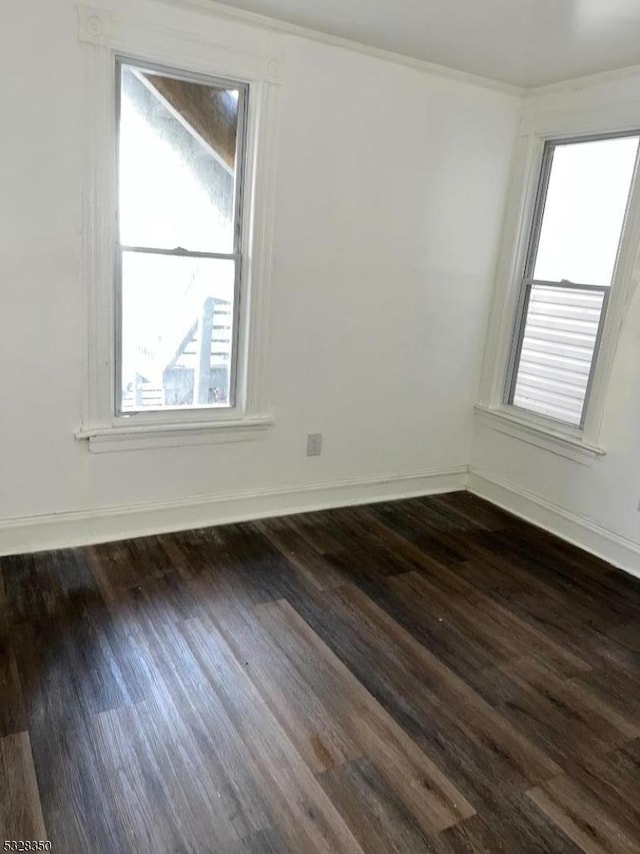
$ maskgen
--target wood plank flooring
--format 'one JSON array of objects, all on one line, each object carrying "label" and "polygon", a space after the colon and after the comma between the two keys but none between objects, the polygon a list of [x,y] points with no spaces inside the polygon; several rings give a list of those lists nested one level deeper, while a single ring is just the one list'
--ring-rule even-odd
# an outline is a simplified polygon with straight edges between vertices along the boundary
[{"label": "wood plank flooring", "polygon": [[411,854],[487,854],[611,854],[640,851],[640,582],[466,493],[321,512],[0,560],[0,839],[51,840],[52,850],[72,854],[124,852],[220,852],[224,854]]}]

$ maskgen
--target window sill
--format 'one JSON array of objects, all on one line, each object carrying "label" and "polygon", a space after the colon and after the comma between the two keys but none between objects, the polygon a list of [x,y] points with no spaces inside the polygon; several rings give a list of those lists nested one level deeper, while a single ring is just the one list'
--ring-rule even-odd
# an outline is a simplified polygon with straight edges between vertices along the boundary
[{"label": "window sill", "polygon": [[577,434],[564,433],[556,430],[505,409],[496,409],[477,404],[475,408],[477,423],[506,435],[520,440],[558,455],[587,465],[606,454],[605,450],[584,440]]},{"label": "window sill", "polygon": [[274,422],[273,416],[252,416],[243,418],[214,421],[187,421],[180,423],[113,425],[81,429],[75,433],[76,440],[88,440],[90,453],[106,453],[208,444],[252,441],[262,438]]}]

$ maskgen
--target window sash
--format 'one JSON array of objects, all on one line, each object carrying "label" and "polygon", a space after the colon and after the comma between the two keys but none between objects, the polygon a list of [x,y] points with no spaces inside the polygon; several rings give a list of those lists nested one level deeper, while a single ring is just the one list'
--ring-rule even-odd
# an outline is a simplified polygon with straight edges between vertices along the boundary
[{"label": "window sash", "polygon": [[[119,54],[115,60],[116,82],[115,89],[116,119],[116,187],[119,187],[119,137],[121,117],[121,87],[123,66],[129,66],[143,72],[147,71],[173,79],[199,83],[215,87],[238,90],[234,203],[233,249],[231,253],[206,252],[191,250],[179,246],[172,249],[149,246],[133,246],[120,243],[119,214],[120,210],[119,195],[116,191],[115,243],[114,324],[114,414],[117,418],[151,415],[169,412],[187,414],[199,411],[222,410],[232,412],[237,406],[237,387],[239,351],[240,303],[242,296],[245,182],[247,150],[247,138],[249,83],[182,71],[154,63],[142,62]],[[234,288],[233,293],[229,391],[228,404],[197,404],[176,407],[166,406],[122,410],[122,372],[123,322],[122,273],[124,252],[131,252],[170,256],[230,260],[234,262]]]}]

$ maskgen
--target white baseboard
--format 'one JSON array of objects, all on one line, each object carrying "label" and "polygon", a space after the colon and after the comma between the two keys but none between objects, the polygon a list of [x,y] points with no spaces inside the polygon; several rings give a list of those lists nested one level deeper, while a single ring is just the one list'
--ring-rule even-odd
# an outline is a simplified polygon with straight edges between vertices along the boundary
[{"label": "white baseboard", "polygon": [[110,507],[89,511],[82,510],[0,520],[0,555],[12,554],[75,546],[254,519],[447,492],[465,489],[640,578],[640,544],[607,529],[587,518],[573,513],[515,484],[497,479],[483,471],[462,465],[439,471],[361,478],[218,495],[203,495],[179,500]]},{"label": "white baseboard", "polygon": [[467,490],[534,524],[640,578],[640,544],[601,526],[588,518],[573,513],[515,484],[497,479],[480,470],[471,468],[467,482]]},{"label": "white baseboard", "polygon": [[410,474],[385,475],[322,483],[299,485],[221,495],[203,495],[180,500],[111,507],[89,511],[82,510],[0,520],[0,555],[24,553],[57,548],[78,546],[107,541],[287,514],[460,490],[465,488],[467,477],[467,465],[444,470]]}]

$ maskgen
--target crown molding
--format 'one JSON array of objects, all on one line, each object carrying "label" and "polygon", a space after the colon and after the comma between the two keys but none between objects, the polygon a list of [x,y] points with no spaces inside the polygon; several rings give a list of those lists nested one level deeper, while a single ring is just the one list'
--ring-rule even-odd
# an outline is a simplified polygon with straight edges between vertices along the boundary
[{"label": "crown molding", "polygon": [[211,15],[248,26],[257,27],[281,34],[307,39],[373,57],[385,61],[411,68],[419,72],[470,85],[483,89],[517,97],[525,97],[526,88],[430,62],[363,43],[355,40],[252,12],[235,8],[212,0],[158,0],[166,5]]},{"label": "crown molding", "polygon": [[[588,89],[598,86],[640,76],[640,64],[628,66],[622,68],[575,77],[538,86],[520,86],[493,78],[480,75],[377,47],[338,35],[230,6],[213,0],[157,0],[163,4],[225,19],[232,22],[267,30],[284,35],[294,36],[341,48],[413,69],[420,72],[463,83],[487,90],[527,99],[549,94],[559,94]],[[85,42],[101,43],[105,36],[104,30],[95,31],[96,21],[93,14],[89,14],[86,21],[82,21]]]},{"label": "crown molding", "polygon": [[540,86],[530,87],[525,90],[526,97],[532,98],[549,94],[561,94],[575,91],[586,90],[609,83],[614,83],[636,77],[640,78],[640,65],[632,65],[617,69],[577,77]]}]

